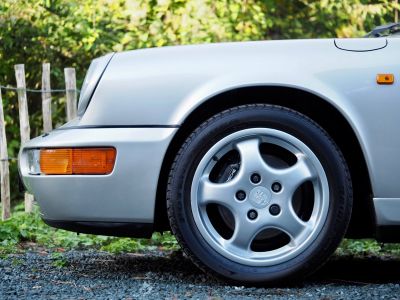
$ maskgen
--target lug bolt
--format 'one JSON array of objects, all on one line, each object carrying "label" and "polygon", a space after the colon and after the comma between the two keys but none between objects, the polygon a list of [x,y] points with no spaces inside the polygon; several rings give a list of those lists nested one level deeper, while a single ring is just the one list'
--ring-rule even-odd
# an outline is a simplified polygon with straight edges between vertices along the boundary
[{"label": "lug bolt", "polygon": [[255,184],[258,184],[261,180],[261,176],[259,174],[255,173],[253,173],[250,178],[251,182]]},{"label": "lug bolt", "polygon": [[254,210],[249,210],[247,214],[248,218],[251,220],[252,220],[256,219],[258,215],[256,211]]},{"label": "lug bolt", "polygon": [[236,192],[236,198],[241,201],[243,201],[246,197],[246,193],[242,190],[240,190]]},{"label": "lug bolt", "polygon": [[276,193],[280,192],[282,188],[282,185],[278,182],[274,182],[271,187],[272,191]]},{"label": "lug bolt", "polygon": [[275,204],[274,204],[270,206],[269,209],[270,214],[274,216],[278,215],[281,211],[281,209],[279,205]]}]

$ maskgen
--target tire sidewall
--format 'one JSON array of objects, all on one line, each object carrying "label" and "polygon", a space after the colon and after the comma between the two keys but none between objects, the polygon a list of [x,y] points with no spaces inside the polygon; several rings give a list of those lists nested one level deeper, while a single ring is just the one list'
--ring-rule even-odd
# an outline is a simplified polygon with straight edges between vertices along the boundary
[{"label": "tire sidewall", "polygon": [[[170,191],[172,211],[176,224],[174,232],[185,249],[197,257],[196,264],[203,268],[212,270],[216,275],[225,277],[244,283],[271,282],[301,278],[315,270],[325,261],[338,245],[348,225],[351,196],[348,192],[346,177],[347,169],[340,151],[322,128],[306,117],[296,112],[280,107],[265,105],[255,105],[253,106],[241,106],[221,113],[199,126],[186,142],[177,157],[171,176]],[[197,228],[193,216],[191,206],[191,188],[195,171],[200,161],[208,150],[217,142],[228,135],[240,130],[257,127],[270,128],[283,131],[292,135],[306,144],[317,157],[323,167],[327,177],[329,186],[329,209],[325,222],[320,232],[312,244],[297,256],[282,263],[266,267],[247,266],[230,260],[217,252],[206,242]]]}]

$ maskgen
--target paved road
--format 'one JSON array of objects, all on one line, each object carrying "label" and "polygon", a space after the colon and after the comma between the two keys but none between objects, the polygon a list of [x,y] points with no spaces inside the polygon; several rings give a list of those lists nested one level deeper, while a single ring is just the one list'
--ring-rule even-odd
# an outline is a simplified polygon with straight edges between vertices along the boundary
[{"label": "paved road", "polygon": [[115,255],[92,251],[69,251],[60,256],[42,251],[35,251],[0,259],[0,299],[163,299],[326,299],[400,299],[400,259],[384,258],[351,259],[343,257],[335,258],[316,274],[306,282],[294,287],[264,288],[229,286],[206,276],[179,253],[151,252],[144,254],[131,254]]}]

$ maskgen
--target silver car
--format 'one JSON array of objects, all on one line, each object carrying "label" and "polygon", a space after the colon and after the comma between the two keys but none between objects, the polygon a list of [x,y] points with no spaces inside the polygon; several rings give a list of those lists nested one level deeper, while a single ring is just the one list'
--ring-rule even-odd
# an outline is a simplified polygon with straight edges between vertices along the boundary
[{"label": "silver car", "polygon": [[213,275],[241,283],[266,283],[303,278],[321,266],[335,250],[344,236],[355,238],[374,238],[386,242],[400,241],[400,116],[400,39],[395,37],[396,25],[390,25],[391,35],[383,36],[379,28],[371,34],[377,38],[268,41],[168,47],[108,54],[93,61],[88,71],[80,96],[77,118],[52,132],[36,138],[25,144],[20,152],[19,167],[25,186],[36,197],[44,221],[52,226],[78,232],[131,237],[150,237],[153,232],[172,230],[182,248],[197,266]]}]

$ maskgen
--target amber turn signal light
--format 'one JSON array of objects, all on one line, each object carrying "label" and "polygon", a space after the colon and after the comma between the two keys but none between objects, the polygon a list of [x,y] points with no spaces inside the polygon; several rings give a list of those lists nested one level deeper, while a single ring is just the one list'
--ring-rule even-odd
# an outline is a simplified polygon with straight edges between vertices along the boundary
[{"label": "amber turn signal light", "polygon": [[380,84],[393,84],[394,82],[394,75],[392,74],[378,74],[376,78],[377,83]]},{"label": "amber turn signal light", "polygon": [[40,149],[40,167],[41,173],[48,175],[76,175],[81,174],[105,175],[111,173],[114,167],[116,155],[116,150],[113,148],[59,148],[49,149]]}]

